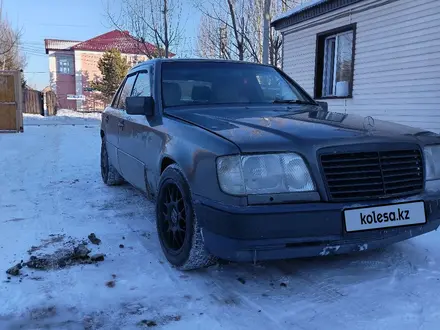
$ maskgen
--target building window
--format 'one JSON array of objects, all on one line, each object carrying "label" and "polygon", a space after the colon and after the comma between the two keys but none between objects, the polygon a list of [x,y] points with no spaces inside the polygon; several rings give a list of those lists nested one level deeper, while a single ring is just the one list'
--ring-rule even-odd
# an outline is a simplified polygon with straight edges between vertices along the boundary
[{"label": "building window", "polygon": [[355,39],[356,24],[344,27],[318,34],[317,39],[316,67],[315,84],[315,98],[347,98],[352,97]]},{"label": "building window", "polygon": [[72,75],[74,74],[73,61],[73,57],[71,56],[61,56],[57,57],[57,72],[61,74],[67,74]]}]

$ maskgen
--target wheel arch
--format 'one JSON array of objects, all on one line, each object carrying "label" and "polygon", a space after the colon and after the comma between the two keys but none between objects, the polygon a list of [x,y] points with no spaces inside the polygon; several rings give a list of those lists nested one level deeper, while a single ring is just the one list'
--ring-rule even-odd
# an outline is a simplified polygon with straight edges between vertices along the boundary
[{"label": "wheel arch", "polygon": [[165,169],[169,166],[173,164],[179,165],[173,158],[168,155],[164,155],[162,158],[160,166],[160,175],[162,174]]},{"label": "wheel arch", "polygon": [[190,156],[193,154],[188,154],[180,152],[178,150],[174,150],[177,152],[169,153],[164,153],[162,156],[158,165],[159,166],[156,186],[157,188],[162,175],[166,168],[172,165],[179,167],[187,182],[191,187],[193,182],[190,182],[191,175],[191,171],[194,167],[194,158]]}]

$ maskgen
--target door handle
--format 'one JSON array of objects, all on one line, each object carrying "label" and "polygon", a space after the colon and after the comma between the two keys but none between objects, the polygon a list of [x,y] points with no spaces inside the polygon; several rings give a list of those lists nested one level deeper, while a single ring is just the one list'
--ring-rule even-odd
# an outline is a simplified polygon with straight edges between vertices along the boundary
[{"label": "door handle", "polygon": [[118,127],[123,128],[124,128],[124,124],[125,126],[124,121],[120,121],[118,124]]}]

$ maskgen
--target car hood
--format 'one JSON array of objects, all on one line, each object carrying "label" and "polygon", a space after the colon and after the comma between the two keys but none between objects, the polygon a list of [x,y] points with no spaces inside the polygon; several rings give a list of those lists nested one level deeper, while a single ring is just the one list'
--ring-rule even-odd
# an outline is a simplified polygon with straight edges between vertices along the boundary
[{"label": "car hood", "polygon": [[321,147],[329,145],[366,142],[415,141],[417,136],[435,134],[424,130],[362,116],[324,111],[319,107],[312,105],[297,105],[293,106],[237,107],[180,109],[172,112],[173,116],[203,128],[223,137],[234,143],[244,152],[275,151],[285,151],[296,145],[312,144]]}]

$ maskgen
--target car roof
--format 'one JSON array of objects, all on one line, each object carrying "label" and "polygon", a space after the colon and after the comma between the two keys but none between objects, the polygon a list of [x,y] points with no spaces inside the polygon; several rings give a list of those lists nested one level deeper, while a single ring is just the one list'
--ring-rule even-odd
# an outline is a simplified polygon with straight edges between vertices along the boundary
[{"label": "car roof", "polygon": [[138,70],[146,66],[150,65],[154,65],[159,63],[176,62],[183,62],[181,63],[190,62],[194,62],[217,63],[233,63],[245,65],[246,64],[259,65],[264,66],[268,66],[272,67],[272,65],[268,65],[252,62],[232,60],[218,59],[214,59],[192,58],[183,58],[179,59],[173,58],[155,58],[138,64],[129,70],[130,73]]}]

